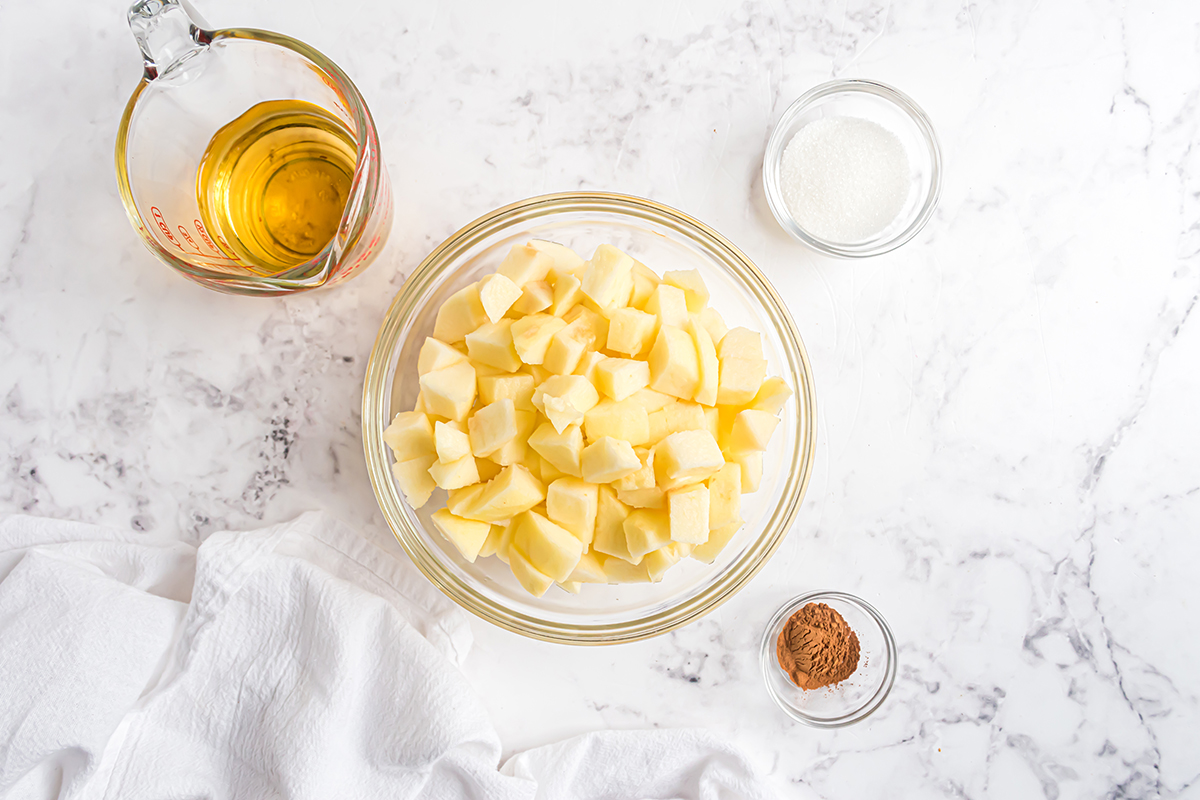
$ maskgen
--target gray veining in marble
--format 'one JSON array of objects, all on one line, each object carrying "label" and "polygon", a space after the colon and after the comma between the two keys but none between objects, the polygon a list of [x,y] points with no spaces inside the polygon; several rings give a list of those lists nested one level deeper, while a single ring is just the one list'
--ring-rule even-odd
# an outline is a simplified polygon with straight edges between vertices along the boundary
[{"label": "gray veining in marble", "polygon": [[[52,17],[34,3],[0,5],[0,511],[77,518],[199,540],[211,531],[277,521],[318,505],[336,512],[403,557],[382,522],[363,469],[358,408],[365,361],[384,310],[410,270],[446,235],[489,209],[530,195],[578,187],[633,192],[679,207],[718,228],[757,261],[787,300],[811,355],[819,391],[819,460],[798,525],[772,563],[737,597],[709,617],[665,637],[611,649],[571,649],[530,642],[479,623],[468,669],[511,752],[596,727],[703,725],[738,741],[787,797],[1186,797],[1200,794],[1200,590],[1200,423],[1200,220],[1200,6],[1193,2],[1134,3],[1031,0],[1007,3],[741,2],[559,4],[261,2],[205,1],[201,10],[214,24],[278,29],[316,45],[345,67],[371,103],[397,196],[396,226],[384,257],[362,276],[330,292],[273,300],[224,297],[186,283],[153,260],[134,237],[117,196],[111,156],[117,121],[141,68],[120,4],[71,2]],[[868,77],[896,85],[923,105],[939,129],[947,166],[942,204],[925,232],[899,251],[864,263],[832,262],[800,249],[772,221],[758,175],[770,126],[796,95],[831,77]],[[900,668],[892,698],[870,721],[833,733],[800,728],[775,708],[761,685],[756,651],[764,622],[787,597],[817,587],[857,592],[887,615],[900,645]]]}]

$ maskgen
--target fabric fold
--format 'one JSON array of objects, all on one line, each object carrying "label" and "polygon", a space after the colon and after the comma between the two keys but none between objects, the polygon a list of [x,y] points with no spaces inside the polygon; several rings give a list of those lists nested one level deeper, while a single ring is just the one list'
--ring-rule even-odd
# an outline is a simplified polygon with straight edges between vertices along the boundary
[{"label": "fabric fold", "polygon": [[214,533],[198,547],[110,529],[17,516],[0,521],[0,752],[0,795],[15,798],[158,800],[165,798],[310,798],[351,797],[492,799],[662,797],[709,799],[766,797],[742,756],[702,731],[599,732],[518,755],[500,769],[501,744],[479,698],[459,670],[472,642],[466,616],[405,561],[395,558],[331,517],[311,512],[291,522],[251,532]]}]

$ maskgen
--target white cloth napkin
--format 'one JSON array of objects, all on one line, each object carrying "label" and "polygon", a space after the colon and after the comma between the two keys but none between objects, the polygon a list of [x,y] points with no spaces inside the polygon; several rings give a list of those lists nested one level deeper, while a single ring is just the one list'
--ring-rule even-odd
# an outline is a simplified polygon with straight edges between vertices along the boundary
[{"label": "white cloth napkin", "polygon": [[293,522],[253,532],[213,534],[199,547],[122,531],[28,517],[0,520],[0,796],[7,798],[146,798],[446,798],[580,800],[587,798],[688,798],[722,800],[770,797],[740,753],[703,731],[598,732],[517,755],[498,770],[502,747],[480,701],[459,670],[472,642],[466,617],[408,563],[394,558],[327,516],[310,512]]}]

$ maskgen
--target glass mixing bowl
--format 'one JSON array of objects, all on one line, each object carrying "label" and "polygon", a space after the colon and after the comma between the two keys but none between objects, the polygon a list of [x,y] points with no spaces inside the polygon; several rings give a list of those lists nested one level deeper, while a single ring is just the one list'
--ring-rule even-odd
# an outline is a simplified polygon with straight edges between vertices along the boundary
[{"label": "glass mixing bowl", "polygon": [[[796,517],[811,473],[815,448],[815,399],[810,365],[797,329],[782,299],[752,262],[730,242],[704,224],[667,206],[625,195],[600,193],[563,193],[532,198],[495,210],[464,227],[435,249],[414,272],[389,307],[369,360],[363,399],[364,450],[374,491],[391,530],[418,568],[456,603],[487,621],[532,638],[572,644],[610,644],[662,634],[698,618],[732,596],[758,572],[781,543]],[[412,409],[418,392],[417,359],[422,342],[432,331],[438,308],[456,290],[495,270],[511,246],[533,238],[557,241],[588,257],[598,244],[613,244],[657,271],[697,268],[711,289],[712,303],[731,327],[742,325],[761,332],[769,373],[785,379],[795,393],[781,411],[781,422],[764,457],[764,475],[759,491],[742,497],[745,526],[712,565],[686,558],[656,584],[585,585],[578,596],[554,587],[541,599],[524,592],[505,564],[493,556],[468,563],[432,526],[429,516],[446,502],[440,489],[421,510],[411,509],[390,472],[392,457],[382,433],[395,413]]]}]

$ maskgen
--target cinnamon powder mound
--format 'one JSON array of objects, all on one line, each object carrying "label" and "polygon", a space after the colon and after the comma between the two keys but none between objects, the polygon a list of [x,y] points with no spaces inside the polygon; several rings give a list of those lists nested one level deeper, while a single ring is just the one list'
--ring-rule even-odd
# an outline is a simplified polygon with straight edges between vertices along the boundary
[{"label": "cinnamon powder mound", "polygon": [[782,668],[799,688],[807,690],[817,689],[846,680],[857,668],[860,655],[860,644],[856,634],[837,611],[824,603],[809,603],[794,613],[785,624],[777,642],[777,657]]}]

